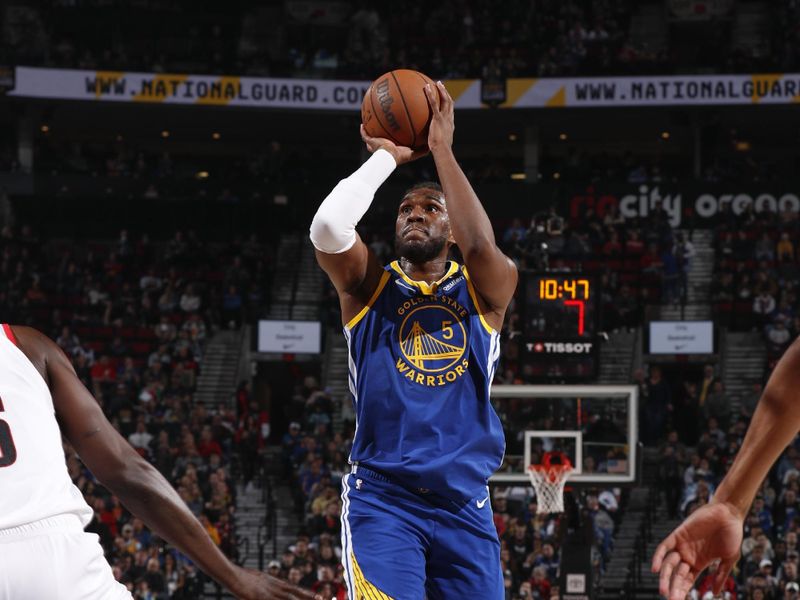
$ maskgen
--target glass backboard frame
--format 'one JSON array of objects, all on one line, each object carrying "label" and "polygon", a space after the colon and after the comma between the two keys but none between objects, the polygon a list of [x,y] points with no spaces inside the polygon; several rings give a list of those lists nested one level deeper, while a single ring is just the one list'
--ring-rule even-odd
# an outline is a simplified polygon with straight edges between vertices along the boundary
[{"label": "glass backboard frame", "polygon": [[[627,398],[627,430],[628,464],[627,472],[623,474],[613,473],[582,473],[582,466],[569,476],[568,483],[604,486],[610,484],[624,485],[636,483],[638,475],[638,387],[633,385],[494,385],[491,389],[491,397],[496,398],[611,398],[622,397]],[[532,437],[568,437],[577,438],[577,443],[584,444],[581,430],[560,430],[526,430],[525,435],[525,450],[524,463],[525,469],[530,464],[531,442]],[[531,485],[526,471],[521,473],[497,473],[490,477],[490,484],[516,484]]]}]

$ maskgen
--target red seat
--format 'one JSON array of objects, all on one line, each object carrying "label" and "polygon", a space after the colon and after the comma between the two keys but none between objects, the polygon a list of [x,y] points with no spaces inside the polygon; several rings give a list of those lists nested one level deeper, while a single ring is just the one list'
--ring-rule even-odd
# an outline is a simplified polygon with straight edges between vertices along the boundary
[{"label": "red seat", "polygon": [[124,327],[119,330],[118,334],[125,340],[130,340],[137,337],[136,328],[132,327]]},{"label": "red seat", "polygon": [[134,355],[142,356],[143,355],[149,355],[152,351],[153,345],[148,342],[135,342],[131,344],[131,350]]},{"label": "red seat", "polygon": [[147,340],[151,340],[156,337],[155,333],[153,329],[148,327],[139,327],[136,331],[136,336],[140,339]]},{"label": "red seat", "polygon": [[105,343],[101,341],[95,340],[85,342],[85,346],[90,349],[97,353],[103,353],[105,349]]}]

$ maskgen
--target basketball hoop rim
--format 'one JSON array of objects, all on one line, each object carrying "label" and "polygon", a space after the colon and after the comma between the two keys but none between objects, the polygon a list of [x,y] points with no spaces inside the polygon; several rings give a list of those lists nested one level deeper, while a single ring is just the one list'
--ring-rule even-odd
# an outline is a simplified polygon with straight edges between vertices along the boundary
[{"label": "basketball hoop rim", "polygon": [[570,463],[565,464],[554,465],[532,464],[528,467],[529,474],[532,478],[534,473],[542,476],[548,480],[551,484],[555,484],[563,479],[565,480],[575,469]]},{"label": "basketball hoop rim", "polygon": [[[543,454],[541,463],[533,463],[528,466],[528,471],[533,470],[539,472],[545,472],[556,473],[560,471],[574,471],[575,469],[569,458],[565,453],[558,451],[554,451],[552,452],[547,452]],[[550,459],[557,456],[560,460],[560,463],[553,464]]]}]

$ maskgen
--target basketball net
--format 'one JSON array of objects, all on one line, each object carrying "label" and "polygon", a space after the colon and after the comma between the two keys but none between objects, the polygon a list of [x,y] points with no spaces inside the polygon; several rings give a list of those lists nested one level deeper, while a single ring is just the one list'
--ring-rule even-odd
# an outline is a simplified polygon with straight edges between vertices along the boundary
[{"label": "basketball net", "polygon": [[[559,513],[564,512],[564,486],[569,476],[574,470],[569,458],[561,452],[548,452],[543,455],[542,464],[531,464],[528,468],[528,474],[536,493],[537,501],[537,514]],[[554,456],[559,457],[562,462],[556,463],[551,462]]]}]

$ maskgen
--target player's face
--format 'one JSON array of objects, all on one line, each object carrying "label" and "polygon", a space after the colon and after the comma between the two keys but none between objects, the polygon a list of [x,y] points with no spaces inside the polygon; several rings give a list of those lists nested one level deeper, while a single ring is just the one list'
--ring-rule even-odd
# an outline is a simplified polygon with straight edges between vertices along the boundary
[{"label": "player's face", "polygon": [[400,204],[396,221],[395,246],[397,254],[413,263],[424,263],[440,256],[449,243],[452,243],[449,219],[442,194],[434,189],[422,188],[411,192],[404,197]]}]

